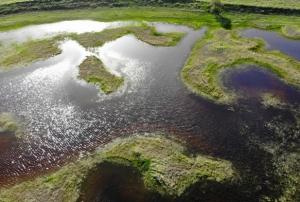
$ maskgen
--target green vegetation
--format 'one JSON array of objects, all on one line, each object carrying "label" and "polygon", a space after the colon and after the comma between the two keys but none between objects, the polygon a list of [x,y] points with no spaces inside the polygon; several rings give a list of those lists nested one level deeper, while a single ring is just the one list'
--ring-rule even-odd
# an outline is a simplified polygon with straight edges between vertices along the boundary
[{"label": "green vegetation", "polygon": [[[192,12],[184,10],[180,10],[175,8],[150,8],[142,7],[137,9],[135,8],[107,8],[86,9],[58,11],[47,12],[45,11],[33,12],[29,12],[12,15],[5,15],[0,17],[3,19],[0,23],[0,31],[5,31],[20,28],[29,25],[33,25],[56,22],[67,20],[93,20],[107,22],[119,20],[130,21],[135,21],[164,22],[184,24],[194,28],[199,28],[202,26],[208,25],[211,27],[219,27],[219,23],[215,20],[215,15],[205,12]],[[300,24],[300,17],[292,16],[269,15],[234,13],[221,14],[232,20],[232,27],[254,27],[258,24],[267,24],[269,29],[280,30],[283,25],[295,25]]]},{"label": "green vegetation", "polygon": [[20,132],[21,134],[20,127],[14,118],[12,114],[8,113],[1,113],[0,116],[0,138],[3,135],[12,135],[14,137],[20,138]]},{"label": "green vegetation", "polygon": [[284,26],[283,26],[281,30],[283,32],[281,32],[283,36],[293,39],[300,39],[300,27],[290,26],[286,26],[288,25]]},{"label": "green vegetation", "polygon": [[123,142],[121,142],[110,149],[105,155],[105,159],[108,161],[137,167],[143,173],[145,186],[162,194],[181,195],[187,187],[199,181],[206,181],[208,180],[220,182],[232,178],[233,174],[232,165],[226,161],[205,156],[190,157],[185,155],[185,149],[180,145],[175,142],[173,142],[162,137],[157,138],[149,137],[135,137]]},{"label": "green vegetation", "polygon": [[40,61],[50,57],[61,53],[61,51],[58,47],[58,43],[56,43],[56,39],[47,39],[43,40],[35,40],[26,42],[19,44],[13,44],[2,47],[2,49],[0,59],[0,70],[4,71],[19,67],[23,67],[27,65],[33,61]]},{"label": "green vegetation", "polygon": [[207,37],[197,43],[193,51],[182,72],[182,76],[183,80],[188,87],[191,90],[202,95],[220,102],[227,102],[232,101],[232,95],[223,88],[218,79],[218,73],[220,69],[236,66],[236,65],[246,63],[254,63],[264,67],[268,68],[278,75],[279,77],[284,79],[290,84],[300,86],[300,63],[284,55],[277,51],[275,51],[268,53],[263,49],[264,44],[261,40],[243,39],[235,34],[236,30],[230,31],[219,29],[210,32]]},{"label": "green vegetation", "polygon": [[106,161],[128,165],[136,167],[143,173],[145,186],[161,193],[167,193],[173,195],[179,195],[188,187],[192,184],[198,181],[213,181],[224,182],[233,178],[234,172],[231,163],[227,161],[206,156],[198,155],[194,157],[185,156],[185,148],[173,140],[168,139],[158,134],[145,134],[143,135],[137,135],[124,139],[118,139],[97,150],[91,155],[84,159],[65,165],[59,170],[53,173],[0,190],[0,200],[5,202],[18,201],[64,201],[69,202],[76,201],[80,194],[82,184],[90,172],[101,162]]},{"label": "green vegetation", "polygon": [[[293,8],[300,9],[299,1],[297,0],[258,0],[223,0],[221,1],[225,4],[240,5],[244,5],[262,7],[266,7],[283,8]],[[210,0],[197,0],[199,3],[199,1],[210,2]]]},{"label": "green vegetation", "polygon": [[95,83],[97,85],[104,91],[104,93],[108,94],[115,91],[118,87],[122,85],[124,81],[124,77],[119,77],[114,75],[105,69],[103,63],[99,59],[94,56],[88,56],[84,61],[79,67],[79,73],[78,77],[83,79],[89,82]]},{"label": "green vegetation", "polygon": [[109,41],[112,41],[118,38],[128,34],[134,34],[138,39],[147,43],[151,45],[160,46],[172,46],[176,45],[181,38],[186,35],[183,33],[170,33],[162,34],[157,32],[154,27],[150,27],[146,25],[140,26],[132,26],[116,28],[112,29],[108,29],[98,33],[93,32],[91,33],[86,33],[78,35],[72,35],[69,37],[79,42],[83,46],[87,48],[94,47],[98,47]]},{"label": "green vegetation", "polygon": [[10,4],[18,2],[22,2],[31,1],[29,0],[1,0],[0,5],[9,4]]}]

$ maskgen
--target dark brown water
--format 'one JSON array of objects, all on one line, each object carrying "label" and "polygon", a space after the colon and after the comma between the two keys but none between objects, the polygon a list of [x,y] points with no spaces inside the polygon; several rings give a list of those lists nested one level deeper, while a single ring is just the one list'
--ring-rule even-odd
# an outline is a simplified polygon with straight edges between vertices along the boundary
[{"label": "dark brown water", "polygon": [[[173,26],[166,24],[157,24],[159,31],[184,31],[188,35],[175,47],[154,47],[139,41],[132,35],[125,36],[96,50],[96,54],[112,72],[125,77],[125,85],[116,92],[108,96],[102,93],[93,85],[77,79],[77,66],[83,61],[85,56],[93,53],[87,52],[74,41],[66,41],[62,44],[63,54],[42,62],[34,64],[25,69],[0,74],[0,112],[9,112],[17,116],[28,130],[27,139],[8,144],[0,142],[2,150],[0,157],[0,185],[4,186],[58,168],[62,163],[87,154],[98,146],[106,143],[119,136],[127,136],[133,133],[162,131],[171,132],[187,141],[187,147],[193,152],[207,154],[229,160],[241,174],[241,180],[232,186],[210,182],[206,185],[197,184],[187,190],[182,201],[201,201],[201,197],[208,201],[258,201],[261,196],[277,197],[281,192],[279,178],[275,172],[271,154],[260,146],[271,141],[282,142],[277,133],[265,125],[279,115],[290,130],[285,131],[286,135],[291,134],[296,123],[289,109],[265,109],[258,99],[248,99],[255,91],[272,92],[279,91],[289,102],[297,104],[299,96],[298,90],[290,87],[271,74],[258,68],[230,73],[228,86],[245,94],[239,105],[229,106],[215,104],[189,92],[181,81],[180,72],[193,46],[204,34],[206,28],[197,31],[181,26]],[[140,190],[136,188],[140,178],[138,174],[128,175],[134,171],[128,168],[114,168],[108,165],[100,165],[98,180],[87,183],[88,201],[133,201],[144,201],[144,196],[155,197],[152,201],[167,200],[176,200],[173,198],[163,199],[155,193],[146,192],[142,186]],[[286,144],[297,143],[298,139],[290,139]]]}]

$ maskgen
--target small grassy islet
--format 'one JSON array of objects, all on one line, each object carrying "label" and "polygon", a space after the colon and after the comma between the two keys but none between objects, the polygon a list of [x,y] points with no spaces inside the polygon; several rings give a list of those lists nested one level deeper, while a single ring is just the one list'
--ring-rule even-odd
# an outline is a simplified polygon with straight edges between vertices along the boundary
[{"label": "small grassy islet", "polygon": [[120,86],[124,83],[124,79],[125,78],[116,76],[105,69],[103,63],[99,59],[94,56],[88,56],[79,67],[79,73],[78,77],[84,79],[85,81],[94,83],[99,86],[104,93],[107,94],[114,92]]},{"label": "small grassy islet", "polygon": [[3,135],[12,135],[13,137],[20,138],[21,130],[20,131],[20,126],[15,119],[12,114],[8,113],[1,113],[0,116],[0,138]]}]

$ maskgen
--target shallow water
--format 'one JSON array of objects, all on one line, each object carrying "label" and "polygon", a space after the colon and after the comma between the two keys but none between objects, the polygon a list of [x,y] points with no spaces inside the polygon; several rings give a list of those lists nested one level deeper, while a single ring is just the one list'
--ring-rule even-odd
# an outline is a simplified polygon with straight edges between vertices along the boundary
[{"label": "shallow water", "polygon": [[[258,101],[242,103],[235,106],[217,105],[189,92],[182,83],[180,76],[180,71],[188,57],[193,46],[204,35],[207,28],[195,30],[182,26],[154,23],[160,32],[175,31],[183,31],[188,34],[176,47],[154,47],[138,40],[132,35],[127,35],[96,49],[94,53],[88,52],[76,42],[68,40],[61,43],[63,53],[45,61],[33,64],[26,68],[0,74],[0,112],[9,112],[14,114],[27,129],[28,134],[24,140],[0,145],[3,150],[0,154],[0,185],[4,186],[17,181],[26,179],[49,170],[54,170],[65,162],[86,154],[99,146],[119,136],[127,136],[134,133],[162,131],[171,132],[186,140],[188,148],[195,152],[211,155],[230,160],[236,168],[242,171],[244,180],[238,188],[225,188],[229,190],[237,190],[234,196],[228,197],[237,202],[239,197],[244,196],[244,201],[257,201],[261,194],[276,196],[276,187],[279,183],[276,177],[270,173],[273,169],[270,154],[253,141],[264,142],[275,135],[273,131],[266,127],[266,123],[283,112],[279,110],[269,111],[264,109]],[[125,77],[125,85],[110,95],[106,95],[93,85],[77,79],[78,66],[86,56],[93,54],[101,59],[108,70],[114,73]],[[276,77],[259,70],[243,71],[232,76],[232,83],[236,89],[259,89],[267,84],[266,92],[272,92],[277,87],[293,101],[298,92],[291,90],[283,84]],[[191,191],[192,195],[189,201],[198,201],[197,191]],[[265,81],[257,84],[250,79],[258,76]],[[29,27],[36,32],[40,27]],[[76,22],[66,22],[73,26]],[[293,119],[287,115],[287,120]],[[104,197],[98,201],[105,201]],[[105,23],[110,26],[115,24]]]},{"label": "shallow water", "polygon": [[260,38],[264,40],[266,44],[267,48],[268,51],[279,50],[279,51],[292,57],[299,61],[300,61],[300,41],[298,40],[293,40],[282,37],[281,35],[275,32],[261,30],[253,28],[249,29],[247,29],[242,31],[241,36],[247,38]]}]

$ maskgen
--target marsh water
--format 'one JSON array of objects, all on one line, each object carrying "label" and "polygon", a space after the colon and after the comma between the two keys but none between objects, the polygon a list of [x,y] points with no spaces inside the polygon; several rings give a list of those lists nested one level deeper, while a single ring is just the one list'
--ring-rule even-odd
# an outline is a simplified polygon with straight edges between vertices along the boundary
[{"label": "marsh water", "polygon": [[[86,50],[74,41],[66,40],[61,43],[62,54],[40,62],[34,63],[25,68],[0,73],[0,112],[9,112],[16,116],[24,128],[24,136],[21,140],[13,139],[0,141],[0,185],[4,186],[33,177],[58,168],[64,163],[89,154],[96,148],[118,137],[128,136],[134,133],[163,131],[181,137],[192,152],[206,154],[231,161],[243,179],[239,184],[232,187],[226,185],[209,183],[209,188],[201,189],[204,184],[195,184],[185,193],[184,198],[161,198],[154,193],[147,193],[150,198],[154,197],[153,201],[179,200],[198,201],[206,198],[206,201],[241,201],[258,201],[261,196],[277,197],[280,193],[278,189],[280,182],[274,171],[273,158],[272,154],[261,146],[282,140],[275,135],[281,132],[269,126],[275,117],[282,117],[281,123],[288,127],[285,136],[292,135],[296,122],[290,108],[277,109],[273,108],[266,109],[261,103],[258,91],[280,94],[297,109],[299,97],[299,90],[284,83],[270,72],[259,67],[244,67],[237,71],[230,70],[224,74],[225,85],[235,91],[244,95],[239,104],[231,105],[216,104],[188,91],[181,80],[180,73],[195,43],[205,35],[206,27],[196,30],[183,26],[160,23],[150,23],[161,32],[180,31],[188,34],[174,47],[154,47],[138,40],[132,35],[124,36],[91,52]],[[87,193],[91,193],[91,201],[133,201],[137,201],[146,190],[134,191],[140,184],[139,175],[134,175],[130,178],[126,177],[128,173],[133,173],[132,169],[116,168],[112,165],[100,165],[98,179],[105,182],[87,184]],[[14,31],[0,33],[0,39],[7,43],[26,40],[31,37],[38,38],[53,36],[62,32],[81,32],[100,31],[109,27],[124,26],[129,23],[103,23],[88,21],[71,21],[39,26],[34,26]],[[78,66],[87,55],[94,55],[100,58],[108,70],[115,74],[124,76],[125,84],[114,93],[106,95],[97,87],[77,78]],[[124,187],[120,179],[130,182],[125,185],[132,185],[130,193],[125,193],[128,189],[115,189],[111,187]],[[298,59],[294,50],[286,53]],[[288,139],[287,144],[296,143],[297,139]],[[103,185],[106,189],[98,195],[96,190],[103,190]],[[108,180],[107,175],[117,175]],[[269,37],[274,33],[264,32]],[[278,48],[289,48],[283,44]],[[269,46],[273,47],[272,41],[268,41]],[[92,189],[95,184],[100,189]],[[41,34],[31,36],[33,32]],[[276,40],[286,40],[282,38]]]}]

